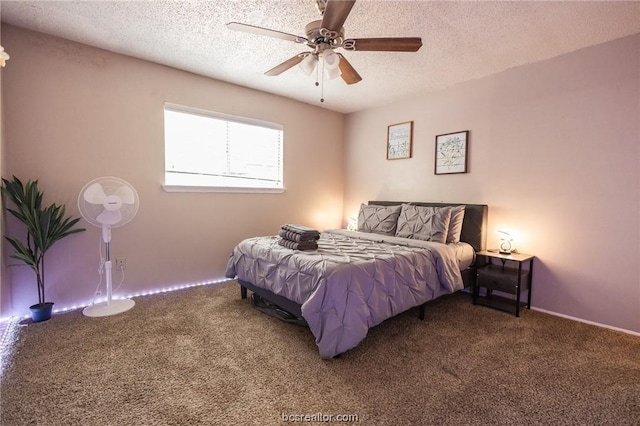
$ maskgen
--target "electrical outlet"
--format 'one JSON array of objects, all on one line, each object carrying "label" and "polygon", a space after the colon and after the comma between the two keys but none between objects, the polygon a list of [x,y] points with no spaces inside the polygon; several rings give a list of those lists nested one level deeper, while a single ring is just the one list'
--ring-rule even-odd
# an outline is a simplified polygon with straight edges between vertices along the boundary
[{"label": "electrical outlet", "polygon": [[124,257],[117,257],[116,260],[116,268],[119,270],[124,270],[126,266],[126,258]]}]

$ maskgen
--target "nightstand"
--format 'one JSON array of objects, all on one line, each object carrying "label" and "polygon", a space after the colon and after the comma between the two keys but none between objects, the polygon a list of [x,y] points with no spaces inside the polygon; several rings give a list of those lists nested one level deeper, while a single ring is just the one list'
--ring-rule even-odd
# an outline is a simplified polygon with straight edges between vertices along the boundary
[{"label": "nightstand", "polygon": [[[531,306],[532,280],[533,255],[514,253],[507,255],[489,251],[480,251],[476,255],[485,257],[487,261],[485,265],[478,267],[476,281],[473,287],[473,294],[472,299],[474,305],[479,304],[513,313],[519,318],[520,308],[526,306],[529,310]],[[498,296],[492,294],[493,290],[517,296],[515,300]],[[520,302],[521,293],[528,289],[527,304]],[[486,296],[480,297],[480,287],[486,288]],[[522,268],[528,261],[528,269]]]}]

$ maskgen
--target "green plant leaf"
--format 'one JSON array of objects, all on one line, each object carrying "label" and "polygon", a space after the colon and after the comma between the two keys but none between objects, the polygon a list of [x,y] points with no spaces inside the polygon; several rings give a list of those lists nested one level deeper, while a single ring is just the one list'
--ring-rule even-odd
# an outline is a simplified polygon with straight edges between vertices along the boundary
[{"label": "green plant leaf", "polygon": [[5,237],[6,240],[14,247],[15,253],[9,257],[22,261],[30,267],[35,270],[37,270],[38,265],[36,253],[32,250],[26,246],[19,240],[15,238],[11,237]]},{"label": "green plant leaf", "polygon": [[44,304],[44,256],[46,252],[57,241],[69,235],[85,231],[85,228],[73,228],[81,218],[65,217],[66,210],[64,205],[52,204],[43,208],[42,203],[44,193],[38,189],[38,181],[27,181],[25,185],[14,175],[12,180],[2,179],[1,192],[15,205],[16,209],[5,207],[11,214],[24,224],[27,230],[26,244],[16,238],[5,236],[14,249],[14,253],[10,257],[23,262],[35,271],[37,281],[39,302]]}]

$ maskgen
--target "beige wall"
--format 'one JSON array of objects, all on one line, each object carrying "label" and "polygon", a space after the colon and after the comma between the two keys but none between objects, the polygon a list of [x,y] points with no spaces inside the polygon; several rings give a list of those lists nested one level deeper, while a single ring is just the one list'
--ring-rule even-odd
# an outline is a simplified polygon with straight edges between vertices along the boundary
[{"label": "beige wall", "polygon": [[[522,252],[535,254],[533,304],[537,308],[632,331],[640,332],[640,43],[640,34],[456,86],[444,91],[391,105],[348,115],[346,121],[345,214],[357,212],[359,203],[371,199],[409,200],[484,203],[489,205],[489,247],[497,247],[496,230],[507,228],[516,233],[516,246]],[[470,130],[469,174],[434,176],[434,135]],[[386,161],[385,156],[386,125],[414,120],[413,159]]]},{"label": "beige wall", "polygon": [[[275,234],[283,222],[297,222],[322,229],[341,226],[342,220],[343,115],[280,97],[224,83],[166,67],[3,24],[3,43],[11,55],[10,65],[3,71],[6,177],[14,174],[24,179],[38,179],[49,202],[65,203],[69,212],[77,216],[77,196],[84,184],[97,177],[112,175],[129,181],[139,191],[140,207],[137,217],[126,226],[112,230],[111,257],[127,257],[126,279],[121,292],[135,292],[197,281],[222,278],[229,253],[238,241],[249,236]],[[279,123],[285,127],[285,194],[169,193],[163,191],[163,102],[168,102]],[[81,221],[89,230],[59,242],[47,256],[47,297],[59,308],[89,301],[99,280],[97,272],[101,242],[99,229]],[[11,289],[6,289],[2,317],[9,312],[24,313],[37,299],[33,273],[24,267],[10,269]],[[8,220],[9,232],[16,232],[16,224]],[[315,131],[313,124],[323,122],[322,132]],[[120,275],[114,272],[114,286],[120,281]]]},{"label": "beige wall", "polygon": [[[97,176],[112,175],[131,181],[140,194],[141,208],[134,222],[113,231],[112,257],[127,257],[126,293],[221,277],[230,248],[243,237],[273,233],[282,222],[296,221],[321,228],[336,227],[363,202],[372,199],[442,201],[484,203],[490,205],[489,246],[496,246],[495,229],[512,229],[519,250],[536,255],[533,301],[534,307],[633,331],[640,332],[640,34],[502,73],[385,107],[342,116],[319,108],[36,33],[2,25],[3,44],[13,57],[2,73],[5,139],[0,154],[6,163],[3,175],[38,178],[50,201],[64,202],[72,214],[77,215],[76,196],[84,184]],[[166,101],[285,124],[285,182],[288,192],[281,194],[165,193],[161,188],[163,164],[162,104]],[[98,229],[88,226],[88,232],[69,238],[55,246],[48,258],[48,298],[61,307],[90,300],[98,280],[97,268],[100,239]],[[433,175],[434,135],[470,129],[469,174],[438,176]],[[32,274],[24,268],[9,268],[11,285],[2,285],[2,315],[22,312],[36,299]],[[387,124],[414,120],[413,159],[389,161],[384,158]],[[323,134],[312,132],[312,122],[323,121]]]}]

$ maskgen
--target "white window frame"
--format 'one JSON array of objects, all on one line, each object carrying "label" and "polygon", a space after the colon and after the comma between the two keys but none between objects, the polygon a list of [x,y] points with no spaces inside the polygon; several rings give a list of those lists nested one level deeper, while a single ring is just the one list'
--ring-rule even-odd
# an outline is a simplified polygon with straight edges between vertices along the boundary
[{"label": "white window frame", "polygon": [[279,124],[245,117],[236,116],[170,103],[165,103],[163,110],[163,123],[164,121],[164,112],[169,111],[201,116],[235,123],[244,124],[277,130],[281,132],[278,157],[279,171],[279,181],[274,181],[276,185],[271,185],[262,187],[244,186],[230,186],[197,184],[185,184],[167,183],[167,150],[166,133],[163,133],[163,139],[165,144],[164,169],[164,180],[163,189],[168,192],[220,192],[243,193],[282,193],[285,191],[284,182],[284,126]]}]

